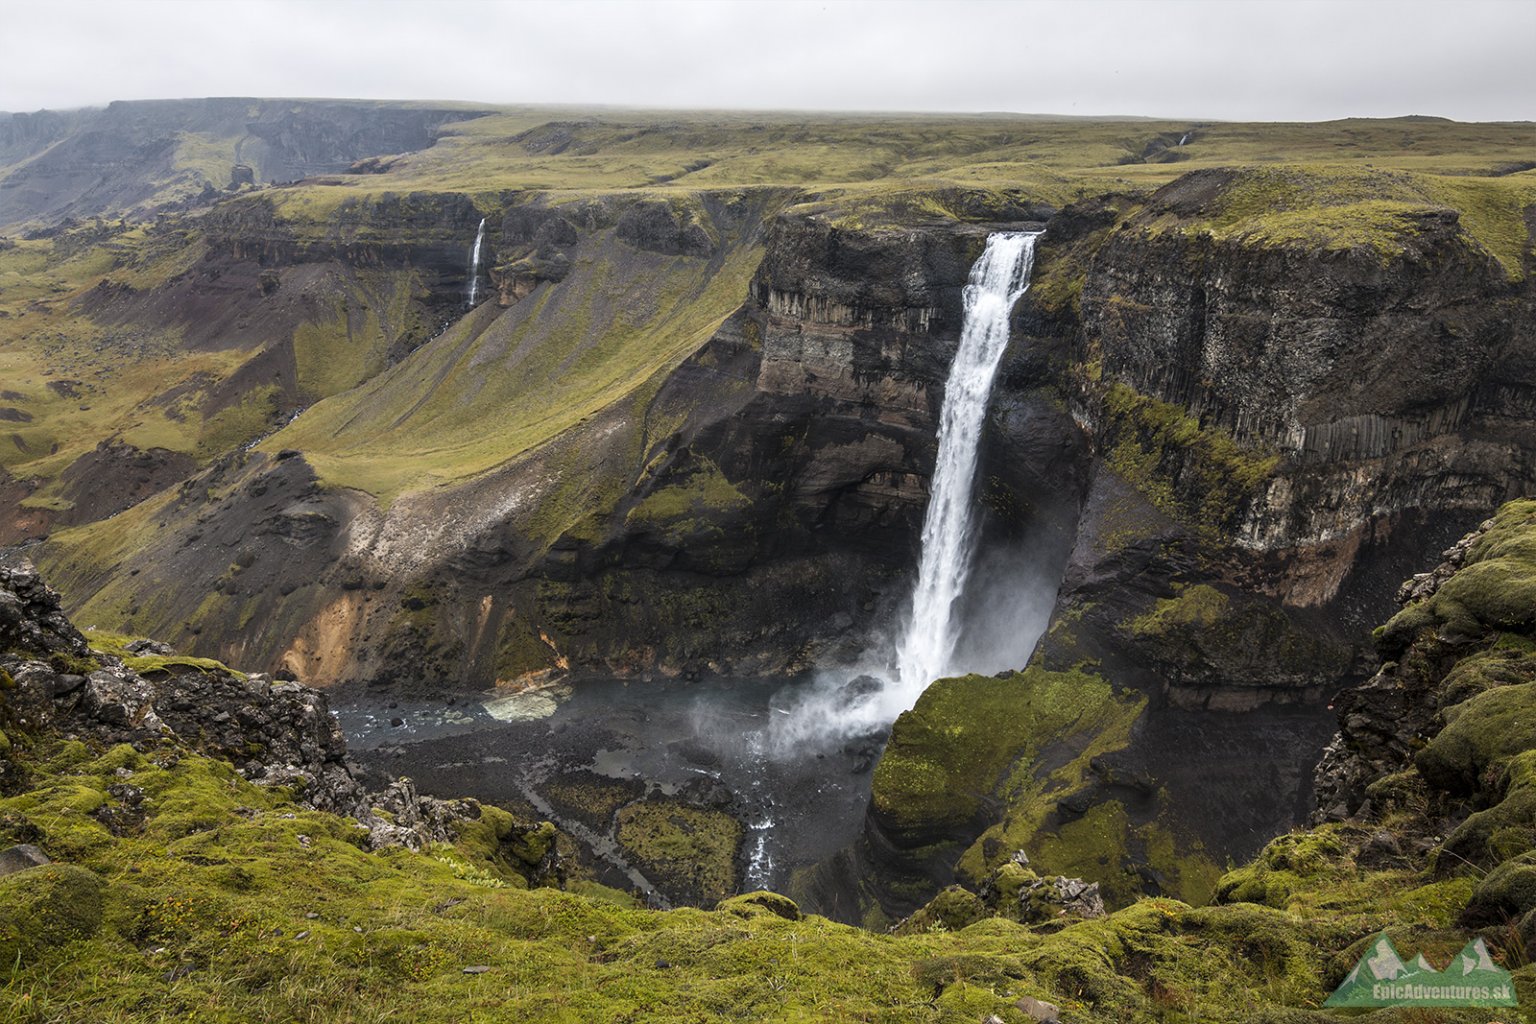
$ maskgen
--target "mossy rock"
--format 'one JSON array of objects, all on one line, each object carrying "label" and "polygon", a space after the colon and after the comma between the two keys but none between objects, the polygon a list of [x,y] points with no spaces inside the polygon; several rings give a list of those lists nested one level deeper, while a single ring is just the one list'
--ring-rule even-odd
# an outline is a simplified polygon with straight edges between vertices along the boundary
[{"label": "mossy rock", "polygon": [[74,865],[50,864],[14,873],[0,879],[0,960],[10,965],[19,959],[24,963],[43,957],[72,941],[94,937],[102,922],[105,884],[94,873]]},{"label": "mossy rock", "polygon": [[872,779],[872,810],[881,827],[909,848],[947,839],[955,832],[975,823],[1005,784],[1011,769],[1046,747],[1080,734],[1096,735],[1140,708],[1134,699],[1117,697],[1106,681],[1085,671],[1053,672],[1035,667],[1003,678],[975,675],[937,681],[922,694],[914,708],[899,717]]},{"label": "mossy rock", "polygon": [[1430,785],[1455,793],[1475,793],[1486,784],[1485,774],[1498,763],[1526,750],[1536,749],[1536,682],[1487,690],[1443,712],[1448,724],[1416,755],[1415,763]]},{"label": "mossy rock", "polygon": [[709,907],[734,893],[737,887],[737,859],[743,832],[740,822],[722,812],[689,806],[669,800],[652,799],[625,806],[617,814],[617,838],[621,847],[638,862],[646,874],[669,891],[682,894],[685,901]]},{"label": "mossy rock", "polygon": [[1463,923],[1473,927],[1502,924],[1517,920],[1536,909],[1536,853],[1526,853],[1498,866],[1479,882],[1462,915]]},{"label": "mossy rock", "polygon": [[530,884],[546,865],[557,840],[557,829],[549,822],[530,823],[519,819],[503,808],[481,804],[479,817],[471,821],[462,821],[456,827],[454,846],[459,855],[468,860],[473,868],[520,887]]},{"label": "mossy rock", "polygon": [[1210,628],[1227,614],[1229,600],[1226,595],[1207,584],[1198,584],[1181,589],[1175,596],[1159,600],[1152,610],[1130,622],[1127,627],[1134,636],[1163,635],[1181,627]]},{"label": "mossy rock", "polygon": [[1536,681],[1536,650],[1529,649],[1527,638],[1506,634],[1492,647],[1461,659],[1445,674],[1437,692],[1437,702],[1440,708],[1452,707],[1490,689]]},{"label": "mossy rock", "polygon": [[1287,908],[1294,893],[1306,888],[1309,880],[1334,874],[1349,852],[1349,846],[1339,832],[1340,826],[1325,826],[1320,829],[1287,834],[1270,842],[1253,861],[1224,875],[1217,885],[1216,900],[1219,904],[1251,903],[1279,909]]},{"label": "mossy rock", "polygon": [[1180,918],[1183,930],[1201,936],[1208,942],[1218,942],[1234,950],[1241,957],[1260,964],[1283,964],[1293,958],[1304,957],[1310,937],[1297,917],[1273,908],[1246,904],[1191,909]]},{"label": "mossy rock", "polygon": [[1007,861],[994,870],[987,880],[987,888],[995,894],[994,899],[999,915],[1010,920],[1018,920],[1020,916],[1020,897],[1026,886],[1039,879],[1039,875],[1032,870],[1014,861]]},{"label": "mossy rock", "polygon": [[1255,904],[1275,908],[1283,908],[1288,904],[1293,893],[1299,886],[1300,881],[1293,873],[1272,871],[1255,865],[1247,865],[1225,874],[1218,884],[1216,898],[1219,904]]},{"label": "mossy rock", "polygon": [[1425,780],[1416,770],[1410,768],[1383,776],[1366,786],[1366,794],[1376,812],[1382,814],[1421,808],[1427,803],[1428,795]]},{"label": "mossy rock", "polygon": [[763,914],[768,914],[792,921],[800,920],[803,916],[798,905],[789,897],[766,890],[761,890],[722,900],[716,908],[743,917],[751,917]]},{"label": "mossy rock", "polygon": [[544,863],[555,845],[558,833],[553,823],[545,821],[528,828],[514,831],[506,845],[510,852],[517,860],[531,868],[535,868]]},{"label": "mossy rock", "polygon": [[1279,455],[1238,442],[1223,429],[1203,425],[1183,407],[1140,393],[1125,383],[1116,382],[1103,389],[1102,439],[1108,465],[1140,491],[1158,510],[1212,538],[1232,528],[1260,484],[1274,473],[1280,462]]},{"label": "mossy rock", "polygon": [[900,935],[913,935],[931,932],[954,931],[964,928],[989,916],[987,907],[979,896],[960,886],[952,885],[942,890],[931,900],[896,927],[893,932]]},{"label": "mossy rock", "polygon": [[1526,634],[1536,628],[1536,500],[1526,499],[1506,503],[1496,514],[1494,524],[1467,553],[1465,564],[1432,595],[1404,608],[1377,632],[1378,642],[1389,656],[1403,649],[1427,628],[1453,640],[1475,640],[1494,630]]},{"label": "mossy rock", "polygon": [[1536,751],[1529,751],[1510,760],[1491,789],[1497,791],[1502,788],[1503,795],[1494,806],[1472,813],[1451,832],[1437,856],[1438,865],[1443,869],[1454,871],[1467,864],[1492,866],[1536,846]]}]

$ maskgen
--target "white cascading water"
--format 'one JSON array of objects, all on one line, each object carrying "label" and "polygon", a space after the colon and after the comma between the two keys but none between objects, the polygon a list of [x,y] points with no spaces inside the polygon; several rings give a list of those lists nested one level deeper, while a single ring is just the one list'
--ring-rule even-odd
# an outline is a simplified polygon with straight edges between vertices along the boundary
[{"label": "white cascading water", "polygon": [[478,270],[484,234],[485,218],[481,218],[471,254],[470,282],[468,294],[468,306],[473,307],[476,301],[478,292]]},{"label": "white cascading water", "polygon": [[856,669],[874,688],[850,679],[847,669],[822,674],[814,686],[789,692],[771,709],[764,748],[772,756],[802,756],[808,745],[870,735],[888,727],[935,679],[975,667],[968,658],[954,656],[958,631],[955,603],[963,592],[972,563],[972,500],[980,439],[991,388],[1009,337],[1010,310],[1028,289],[1037,233],[994,233],[971,271],[964,292],[964,320],[960,343],[950,370],[938,431],[939,450],[923,532],[919,573],[905,634],[895,646],[895,664],[865,662]]},{"label": "white cascading water", "polygon": [[973,551],[972,497],[980,440],[993,381],[1008,341],[1011,309],[1028,289],[1037,233],[1000,233],[989,236],[984,253],[971,270],[964,292],[964,318],[961,340],[948,377],[938,433],[939,449],[922,537],[922,550],[910,621],[897,650],[895,698],[907,709],[931,682],[955,670],[954,653],[957,635],[955,608],[969,575]]}]

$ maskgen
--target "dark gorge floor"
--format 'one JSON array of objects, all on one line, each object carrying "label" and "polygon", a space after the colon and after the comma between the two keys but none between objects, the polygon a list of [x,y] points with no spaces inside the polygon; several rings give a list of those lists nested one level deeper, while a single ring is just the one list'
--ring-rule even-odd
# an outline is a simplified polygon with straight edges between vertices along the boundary
[{"label": "dark gorge floor", "polygon": [[550,819],[580,844],[601,881],[619,888],[642,891],[656,904],[695,903],[740,891],[787,888],[793,871],[825,860],[856,841],[862,829],[879,738],[782,741],[773,724],[788,721],[799,684],[775,680],[630,681],[599,677],[508,698],[460,697],[453,701],[399,701],[357,691],[337,694],[333,705],[357,759],[382,776],[410,776],[424,793],[526,807]]}]

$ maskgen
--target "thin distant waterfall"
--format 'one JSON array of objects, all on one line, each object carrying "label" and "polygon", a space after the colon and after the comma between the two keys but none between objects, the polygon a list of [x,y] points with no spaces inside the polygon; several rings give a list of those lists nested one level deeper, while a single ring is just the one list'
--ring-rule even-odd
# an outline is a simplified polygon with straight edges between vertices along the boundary
[{"label": "thin distant waterfall", "polygon": [[1189,137],[1189,133],[1184,133],[1181,137],[1178,143],[1178,147],[1183,147],[1186,143]]},{"label": "thin distant waterfall", "polygon": [[468,306],[473,307],[477,299],[478,289],[479,266],[486,220],[482,217],[478,227],[471,255],[470,280],[468,294]]},{"label": "thin distant waterfall", "polygon": [[947,381],[938,435],[939,449],[922,539],[921,560],[908,629],[897,650],[898,688],[908,708],[932,681],[952,671],[957,631],[954,612],[970,571],[973,551],[972,493],[987,404],[1000,361],[1008,341],[1011,309],[1028,289],[1037,233],[1000,233],[989,236],[984,253],[972,268],[964,293],[964,318],[961,340]]}]

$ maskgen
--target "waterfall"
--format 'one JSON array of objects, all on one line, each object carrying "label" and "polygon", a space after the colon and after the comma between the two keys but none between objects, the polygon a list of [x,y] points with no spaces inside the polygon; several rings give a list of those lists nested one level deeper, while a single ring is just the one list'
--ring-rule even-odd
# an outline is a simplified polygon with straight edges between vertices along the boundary
[{"label": "waterfall", "polygon": [[1184,133],[1181,137],[1178,143],[1178,147],[1183,147],[1186,143],[1189,137],[1189,133]]},{"label": "waterfall", "polygon": [[939,447],[930,501],[922,533],[922,552],[908,629],[897,650],[897,695],[908,708],[933,680],[953,671],[957,624],[954,620],[955,604],[964,591],[973,552],[972,495],[980,440],[993,381],[1009,338],[1009,321],[1012,308],[1028,288],[1037,233],[1000,233],[989,236],[984,253],[972,268],[964,293],[964,319],[960,343],[947,381],[938,435]]},{"label": "waterfall", "polygon": [[482,217],[478,227],[471,255],[470,280],[468,295],[468,306],[473,307],[477,299],[478,289],[479,266],[486,220]]}]

